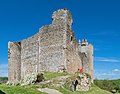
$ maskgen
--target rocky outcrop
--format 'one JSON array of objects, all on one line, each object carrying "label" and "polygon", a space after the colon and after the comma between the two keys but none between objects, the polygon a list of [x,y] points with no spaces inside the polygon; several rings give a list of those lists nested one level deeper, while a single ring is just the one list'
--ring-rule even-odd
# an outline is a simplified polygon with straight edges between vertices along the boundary
[{"label": "rocky outcrop", "polygon": [[91,79],[90,75],[89,75],[86,73],[77,73],[75,77],[75,75],[67,80],[66,85],[67,89],[69,85],[69,89],[72,91],[88,91],[90,89],[91,85]]},{"label": "rocky outcrop", "polygon": [[91,78],[88,74],[84,73],[80,73],[82,74],[79,74],[76,80],[78,81],[78,83],[76,87],[76,91],[88,91],[90,89],[91,85]]},{"label": "rocky outcrop", "polygon": [[35,73],[37,74],[33,73],[31,74],[25,75],[27,76],[23,79],[19,81],[17,81],[17,80],[12,82],[10,81],[9,81],[5,84],[14,86],[21,85],[19,86],[29,85],[36,84],[34,83],[40,82],[44,80],[43,73]]}]

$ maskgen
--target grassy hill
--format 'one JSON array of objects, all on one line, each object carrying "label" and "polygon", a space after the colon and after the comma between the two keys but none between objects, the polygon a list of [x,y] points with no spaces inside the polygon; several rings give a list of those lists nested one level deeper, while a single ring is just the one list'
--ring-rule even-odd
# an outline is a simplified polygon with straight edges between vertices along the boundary
[{"label": "grassy hill", "polygon": [[[95,83],[96,85],[92,85],[91,89],[89,91],[85,92],[81,91],[83,92],[77,92],[79,91],[74,92],[70,91],[70,90],[63,87],[55,87],[57,88],[50,87],[48,88],[52,88],[57,90],[63,93],[64,94],[113,94],[107,91],[107,89],[103,88],[101,88],[100,86],[104,87],[102,86],[105,85],[103,86],[108,87],[108,83],[110,86],[112,82],[113,85],[113,82],[116,86],[120,87],[120,80],[95,80]],[[0,84],[0,90],[4,92],[6,94],[46,94],[46,93],[38,91],[37,89],[39,88],[48,87],[47,85],[43,86],[39,85],[41,86],[29,85],[31,86],[9,86],[4,84]],[[65,76],[69,74],[63,73],[58,73],[48,72],[44,72],[44,75],[46,80],[51,80],[49,79],[55,78],[61,76]],[[0,78],[1,81],[7,80],[7,78]],[[120,93],[114,93],[116,94],[120,94]],[[97,81],[97,84],[96,83]]]},{"label": "grassy hill", "polygon": [[116,80],[94,80],[94,84],[100,88],[104,90],[106,90],[112,92],[116,92],[116,94],[120,94],[120,79]]},{"label": "grassy hill", "polygon": [[[38,86],[9,86],[2,84],[0,86],[0,90],[1,90],[6,94],[46,94],[46,93],[41,92],[36,89],[40,87]],[[91,90],[87,92],[72,92],[69,90],[65,88],[56,88],[56,89],[64,94],[113,94],[109,92],[101,89],[96,86],[92,86]]]},{"label": "grassy hill", "polygon": [[92,85],[92,87],[89,91],[85,92],[86,91],[77,92],[79,91],[73,92],[72,92],[69,90],[65,88],[64,89],[62,88],[57,88],[57,90],[58,90],[64,94],[113,94],[109,92],[101,89],[98,87],[94,85],[93,87]]},{"label": "grassy hill", "polygon": [[45,93],[44,93],[37,91],[36,87],[37,88],[39,87],[35,86],[9,86],[2,84],[0,86],[0,90],[1,90],[6,94],[47,94]]}]

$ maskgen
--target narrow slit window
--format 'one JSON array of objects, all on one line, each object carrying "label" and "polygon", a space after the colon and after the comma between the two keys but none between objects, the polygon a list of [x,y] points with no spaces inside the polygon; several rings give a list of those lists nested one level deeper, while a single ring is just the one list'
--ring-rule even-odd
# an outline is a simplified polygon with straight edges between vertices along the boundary
[{"label": "narrow slit window", "polygon": [[73,36],[71,36],[70,40],[72,41],[73,40]]}]

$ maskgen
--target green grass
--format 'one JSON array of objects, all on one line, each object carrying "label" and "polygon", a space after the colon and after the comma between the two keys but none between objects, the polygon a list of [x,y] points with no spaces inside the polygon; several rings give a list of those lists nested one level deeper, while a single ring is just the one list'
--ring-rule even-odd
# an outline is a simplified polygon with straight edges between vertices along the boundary
[{"label": "green grass", "polygon": [[66,76],[68,74],[64,72],[63,73],[53,72],[44,72],[44,74],[45,80],[49,80],[56,77],[62,76]]},{"label": "green grass", "polygon": [[[37,88],[39,88],[43,86],[36,87],[38,86],[8,86],[4,84],[0,84],[0,90],[1,90],[7,94],[47,94],[45,93],[44,93],[37,91]],[[51,79],[59,76],[63,76],[68,75],[66,73],[62,73],[52,72],[44,72],[45,81],[46,80],[50,80]],[[8,78],[3,78],[1,77],[0,79],[2,80],[6,80]]]},{"label": "green grass", "polygon": [[93,87],[88,91],[86,93],[85,91],[81,91],[77,92],[79,91],[73,92],[65,88],[56,88],[56,89],[64,94],[113,94],[109,92],[101,89],[94,85],[95,86],[91,86]]},{"label": "green grass", "polygon": [[34,86],[9,86],[2,84],[0,86],[0,91],[1,89],[4,93],[9,94],[45,94],[47,93],[40,92],[36,89],[40,87]]},{"label": "green grass", "polygon": [[[56,89],[64,94],[113,94],[109,92],[102,89],[101,89],[95,85],[92,85],[91,89],[89,91],[85,92],[81,91],[83,92],[77,92],[79,91],[73,92],[66,88],[62,88],[60,87],[54,88],[48,85],[41,86],[43,85],[37,86],[32,85],[30,86],[8,86],[4,84],[1,84],[0,86],[0,90],[1,90],[7,94],[46,94],[46,93],[41,92],[37,90],[37,88],[41,88],[45,87],[43,88],[47,87],[51,88]],[[50,79],[55,78],[60,76],[64,76],[69,75],[67,73],[63,73],[51,72],[44,72],[45,81],[46,80],[52,80]],[[120,84],[119,81],[116,81],[114,82]],[[117,93],[115,94],[120,94],[118,93]]]},{"label": "green grass", "polygon": [[[0,90],[1,90],[7,94],[47,94],[42,92],[37,91],[37,88],[40,88],[37,86],[11,86],[3,85],[4,84],[0,85]],[[86,92],[73,92],[65,88],[59,88],[61,87],[57,88],[56,89],[64,94],[113,94],[111,93],[101,89],[96,86],[92,86],[91,90]]]}]

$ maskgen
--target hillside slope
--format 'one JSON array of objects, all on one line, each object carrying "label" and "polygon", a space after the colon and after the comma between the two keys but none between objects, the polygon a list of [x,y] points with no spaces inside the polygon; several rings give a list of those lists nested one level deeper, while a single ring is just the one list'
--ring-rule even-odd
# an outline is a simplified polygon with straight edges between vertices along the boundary
[{"label": "hillside slope", "polygon": [[[14,86],[0,85],[0,90],[1,90],[6,94],[45,94],[47,93],[40,92],[36,89],[40,87],[38,86]],[[56,88],[56,89],[64,94],[113,94],[111,93],[101,89],[96,86],[93,86],[90,91],[86,92],[72,92],[69,90],[65,88]]]},{"label": "hillside slope", "polygon": [[[64,88],[66,87],[51,87],[48,85],[42,85],[44,86],[40,85],[36,86],[35,85],[23,86],[9,86],[4,84],[0,84],[0,90],[4,92],[6,94],[46,94],[46,93],[38,91],[38,88],[47,88],[45,87],[49,88],[56,89],[62,93],[65,94],[113,94],[109,92],[101,89],[95,85],[92,85],[91,89],[89,91],[85,92],[76,92],[78,91],[74,92],[70,91],[71,90]],[[53,72],[55,73],[51,72],[44,72],[44,75],[46,80],[50,80],[54,78],[60,78],[62,76],[68,76],[68,74],[64,73],[57,73]],[[55,81],[56,83],[56,80]]]},{"label": "hillside slope", "polygon": [[64,94],[113,94],[107,91],[103,90],[96,86],[92,86],[91,90],[90,90],[86,92],[79,92],[75,91],[77,92],[72,92],[69,90],[65,88],[64,89],[62,88],[57,88],[57,90],[58,90]]}]

